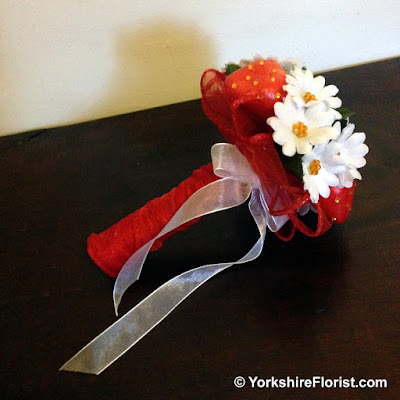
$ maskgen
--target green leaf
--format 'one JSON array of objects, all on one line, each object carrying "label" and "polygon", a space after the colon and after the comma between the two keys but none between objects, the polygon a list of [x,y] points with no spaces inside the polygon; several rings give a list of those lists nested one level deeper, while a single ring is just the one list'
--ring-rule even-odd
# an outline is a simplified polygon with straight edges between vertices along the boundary
[{"label": "green leaf", "polygon": [[286,168],[296,176],[302,181],[303,181],[303,173],[301,155],[296,153],[293,157],[288,157],[282,154],[282,147],[276,144],[275,143],[275,147],[277,151],[283,165]]},{"label": "green leaf", "polygon": [[296,176],[300,179],[303,180],[303,173],[301,156],[300,154],[296,154],[292,157],[287,157],[283,155],[282,155],[281,159],[284,166]]},{"label": "green leaf", "polygon": [[341,107],[336,110],[342,115],[342,120],[345,120],[349,118],[355,114],[355,112],[351,111],[351,110],[344,107]]},{"label": "green leaf", "polygon": [[341,125],[341,129],[344,129],[348,123],[348,119],[356,113],[354,112],[349,109],[342,107],[341,107],[336,110],[342,115],[342,117],[339,121]]},{"label": "green leaf", "polygon": [[226,65],[226,76],[230,75],[231,74],[237,70],[241,68],[240,65],[234,63],[230,63]]}]

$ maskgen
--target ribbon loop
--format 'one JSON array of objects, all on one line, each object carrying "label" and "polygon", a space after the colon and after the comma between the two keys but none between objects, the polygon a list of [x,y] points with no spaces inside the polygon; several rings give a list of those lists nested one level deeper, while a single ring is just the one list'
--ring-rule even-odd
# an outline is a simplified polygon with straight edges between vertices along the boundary
[{"label": "ribbon loop", "polygon": [[211,156],[214,170],[214,174],[220,177],[231,177],[237,180],[250,183],[255,187],[254,183],[259,184],[258,179],[247,160],[235,145],[225,143],[217,143],[211,147]]},{"label": "ribbon loop", "polygon": [[252,189],[251,185],[246,184],[231,178],[223,178],[207,185],[196,192],[184,203],[174,216],[156,237],[142,247],[130,257],[121,270],[115,283],[113,295],[115,312],[118,316],[118,307],[124,293],[139,277],[146,257],[155,240],[173,230],[177,227],[193,219],[212,213],[235,207],[245,202],[249,197]]},{"label": "ribbon loop", "polygon": [[258,179],[246,159],[237,148],[236,146],[225,143],[218,143],[213,146],[211,151],[214,173],[223,179],[218,180],[207,185],[196,192],[187,200],[157,236],[143,246],[130,257],[121,270],[118,276],[114,287],[113,296],[115,312],[118,316],[118,307],[124,293],[139,277],[145,260],[154,242],[159,238],[187,222],[193,219],[212,213],[235,207],[245,202],[249,197],[254,184]]}]

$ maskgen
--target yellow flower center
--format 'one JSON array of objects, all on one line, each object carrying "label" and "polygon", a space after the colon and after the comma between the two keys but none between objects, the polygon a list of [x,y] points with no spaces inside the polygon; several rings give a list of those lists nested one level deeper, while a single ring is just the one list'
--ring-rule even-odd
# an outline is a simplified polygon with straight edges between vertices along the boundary
[{"label": "yellow flower center", "polygon": [[301,122],[299,122],[293,125],[293,132],[297,137],[302,138],[307,136],[308,132],[308,127]]},{"label": "yellow flower center", "polygon": [[312,175],[318,175],[318,173],[321,168],[320,161],[318,160],[313,160],[313,161],[309,163],[308,168],[309,174]]},{"label": "yellow flower center", "polygon": [[309,92],[307,92],[304,96],[304,100],[307,104],[309,101],[316,100],[316,96],[312,94]]}]

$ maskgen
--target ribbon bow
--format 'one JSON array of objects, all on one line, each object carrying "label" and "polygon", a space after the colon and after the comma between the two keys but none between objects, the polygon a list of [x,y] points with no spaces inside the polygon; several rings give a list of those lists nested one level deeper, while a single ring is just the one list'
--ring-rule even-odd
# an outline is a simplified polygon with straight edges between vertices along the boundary
[{"label": "ribbon bow", "polygon": [[270,215],[265,197],[267,194],[261,185],[258,177],[247,160],[235,145],[224,143],[214,144],[211,151],[214,173],[221,178],[205,186],[193,194],[182,206],[159,234],[132,255],[121,270],[115,283],[113,296],[116,315],[123,294],[139,277],[146,257],[155,240],[191,220],[202,216],[238,206],[250,198],[249,209],[261,236],[247,254],[237,261],[204,265],[180,274],[162,285],[88,344],[62,366],[60,370],[88,373],[98,375],[127,351],[165,318],[194,291],[211,278],[220,272],[236,264],[241,264],[254,260],[261,254],[267,228],[276,233],[289,219],[287,215],[277,216]]}]

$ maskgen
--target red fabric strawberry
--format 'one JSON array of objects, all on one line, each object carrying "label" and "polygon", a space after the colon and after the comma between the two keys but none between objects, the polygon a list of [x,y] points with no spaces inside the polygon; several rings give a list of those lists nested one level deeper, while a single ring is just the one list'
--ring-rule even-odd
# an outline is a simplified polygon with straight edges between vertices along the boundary
[{"label": "red fabric strawberry", "polygon": [[226,93],[231,101],[238,99],[246,99],[246,106],[250,109],[252,113],[262,118],[267,118],[272,115],[274,105],[277,101],[281,101],[286,95],[281,86],[286,85],[286,72],[277,62],[270,60],[259,60],[239,69],[227,76],[225,80]]},{"label": "red fabric strawberry", "polygon": [[319,199],[322,209],[325,214],[332,222],[337,223],[343,223],[348,217],[351,210],[354,196],[355,182],[351,188],[345,188],[331,187],[330,195],[327,199],[320,197]]}]

